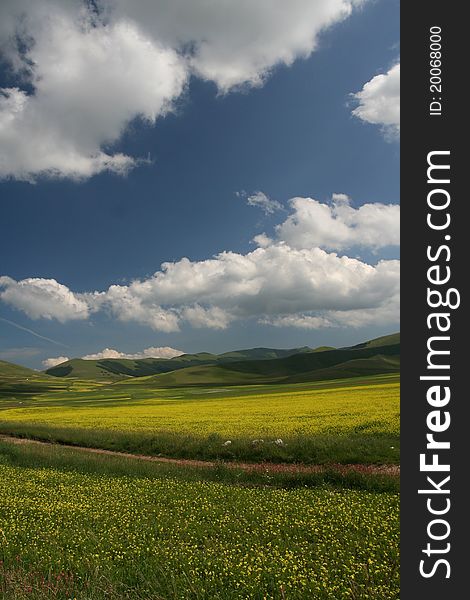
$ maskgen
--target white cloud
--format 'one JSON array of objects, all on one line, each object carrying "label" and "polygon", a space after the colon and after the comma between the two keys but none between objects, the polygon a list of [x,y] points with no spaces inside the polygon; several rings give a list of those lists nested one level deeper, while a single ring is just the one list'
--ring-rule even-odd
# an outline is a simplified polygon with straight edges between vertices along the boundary
[{"label": "white cloud", "polygon": [[208,260],[192,261],[187,258],[162,264],[160,269],[148,278],[134,281],[128,285],[112,285],[106,290],[76,294],[55,280],[27,279],[18,282],[8,277],[0,277],[0,299],[25,313],[31,318],[54,318],[62,322],[73,319],[86,319],[91,313],[104,312],[123,322],[135,322],[163,332],[176,332],[185,324],[198,328],[226,329],[233,321],[255,319],[272,325],[311,328],[331,326],[354,326],[374,322],[398,322],[399,260],[380,260],[374,265],[330,251],[356,246],[363,246],[374,249],[399,243],[399,209],[398,205],[366,204],[356,209],[345,194],[333,194],[332,204],[323,204],[310,198],[295,198],[291,200],[292,214],[276,228],[274,240],[263,234],[255,238],[259,247],[245,254],[225,251]]},{"label": "white cloud", "polygon": [[173,47],[192,46],[189,61],[191,70],[204,79],[214,81],[223,93],[234,87],[246,84],[255,86],[261,84],[274,66],[280,64],[291,65],[297,57],[308,57],[316,49],[319,32],[349,16],[355,5],[363,4],[363,0],[291,0],[287,3],[283,0],[164,0],[102,0],[102,4],[115,6],[115,13],[118,18],[135,20],[152,39],[158,39]]},{"label": "white cloud", "polygon": [[53,279],[29,278],[19,281],[3,275],[0,279],[0,300],[13,307],[24,312],[30,319],[55,319],[61,322],[72,320],[88,319],[89,314],[89,306],[79,295],[71,292],[69,288]]},{"label": "white cloud", "polygon": [[[120,321],[127,322],[131,321],[148,324],[154,330],[168,333],[178,331],[179,329],[179,316],[172,310],[168,310],[161,307],[158,302],[150,295],[144,293],[140,296],[132,292],[133,286],[138,284],[133,284],[130,286],[112,285],[106,292],[100,292],[87,295],[87,299],[90,304],[96,311],[105,308]],[[145,288],[144,282],[141,289]]]},{"label": "white cloud", "polygon": [[58,357],[53,357],[43,360],[42,363],[44,369],[49,369],[70,360],[69,357],[64,356],[60,356]]},{"label": "white cloud", "polygon": [[[290,200],[292,212],[284,222],[276,227],[276,240],[285,242],[293,248],[310,248],[316,246],[331,250],[342,250],[356,246],[368,247],[375,250],[382,247],[399,244],[400,228],[400,206],[395,204],[386,205],[379,203],[372,203],[364,204],[357,209],[352,207],[349,198],[344,194],[333,194],[331,204],[322,203],[312,198],[297,197]],[[256,236],[255,241],[264,247],[268,242],[266,237]]]},{"label": "white cloud", "polygon": [[46,19],[41,20],[35,31],[35,41],[27,53],[27,59],[34,64],[31,74],[34,94],[15,88],[3,89],[0,98],[0,140],[3,150],[0,154],[0,177],[12,176],[21,179],[32,179],[38,175],[78,178],[86,178],[104,170],[125,173],[137,163],[134,158],[102,149],[119,139],[123,130],[132,119],[138,116],[152,123],[160,116],[171,110],[171,102],[181,94],[187,75],[183,61],[174,50],[163,47],[144,36],[134,24],[122,22],[99,27],[75,15],[53,13]]},{"label": "white cloud", "polygon": [[[327,252],[319,248],[295,249],[284,243],[274,244],[244,254],[224,252],[211,259],[194,262],[184,258],[177,262],[163,264],[162,269],[147,279],[135,281],[127,286],[113,285],[106,291],[78,295],[53,280],[32,279],[16,282],[8,278],[0,279],[7,287],[0,297],[12,306],[24,312],[31,318],[55,318],[62,322],[72,319],[85,318],[92,312],[107,311],[119,320],[147,325],[154,330],[168,332],[177,331],[184,322],[197,327],[224,329],[233,321],[253,318],[276,325],[286,323],[285,318],[291,316],[289,323],[296,326],[292,317],[314,312],[315,320],[309,319],[301,321],[308,327],[327,325],[325,319],[332,322],[344,318],[343,323],[349,325],[389,306],[390,298],[397,297],[399,286],[399,260],[383,260],[372,266],[359,260]],[[394,309],[389,312],[396,321],[398,312]],[[352,315],[350,324],[347,315]]]},{"label": "white cloud", "polygon": [[118,351],[114,349],[107,348],[97,353],[86,355],[82,357],[85,360],[118,359],[134,359],[157,358],[170,359],[185,354],[181,351],[170,347],[149,347],[138,353],[126,353]]},{"label": "white cloud", "polygon": [[400,300],[400,296],[398,286],[385,301],[376,307],[366,310],[354,310],[342,312],[340,311],[329,311],[328,317],[334,325],[341,327],[351,327],[356,328],[368,325],[388,325],[397,324],[399,320]]},{"label": "white cloud", "polygon": [[245,198],[248,205],[260,208],[266,215],[271,215],[280,210],[284,210],[282,204],[276,200],[269,198],[264,192],[258,191],[250,195],[243,192],[239,193],[238,195]]},{"label": "white cloud", "polygon": [[387,73],[378,75],[374,77],[364,85],[361,91],[352,95],[358,102],[358,106],[352,111],[355,116],[368,123],[380,125],[388,138],[398,137],[400,132],[400,64],[395,64]]},{"label": "white cloud", "polygon": [[180,315],[183,320],[188,322],[192,327],[197,328],[226,329],[227,327],[234,318],[226,311],[216,306],[205,308],[196,303],[194,305],[182,308],[180,312]]},{"label": "white cloud", "polygon": [[176,99],[180,97],[191,74],[214,82],[223,94],[241,85],[256,86],[262,83],[277,64],[290,65],[296,58],[309,56],[316,48],[320,31],[347,17],[361,0],[264,0],[109,0],[98,1],[99,12],[94,9],[94,4],[71,0],[4,0],[0,5],[0,50],[18,77],[17,87],[4,88],[0,93],[0,176],[32,181],[39,176],[85,178],[106,170],[124,174],[139,162],[138,158],[125,155],[112,149],[130,122],[137,116],[153,124],[157,118],[171,110]]},{"label": "white cloud", "polygon": [[398,287],[392,294],[390,298],[384,301],[380,306],[373,308],[356,310],[334,311],[324,311],[321,315],[313,313],[302,313],[290,315],[283,315],[273,318],[262,319],[261,323],[277,327],[291,327],[303,329],[311,329],[315,330],[324,328],[343,327],[357,328],[369,325],[398,325],[399,315],[400,298]]},{"label": "white cloud", "polygon": [[232,252],[224,252],[211,259],[194,262],[184,258],[177,262],[163,264],[161,270],[145,280],[135,281],[127,286],[111,286],[107,291],[88,296],[91,302],[99,302],[99,310],[107,310],[120,320],[138,322],[162,331],[175,331],[186,322],[195,327],[224,329],[234,320],[255,318],[275,324],[272,319],[314,311],[330,313],[335,310],[340,314],[357,310],[365,313],[383,307],[390,298],[398,293],[399,281],[399,260],[382,260],[373,266],[352,258],[327,252],[319,248],[295,249],[284,243],[272,244],[264,248],[259,248],[245,255]]}]

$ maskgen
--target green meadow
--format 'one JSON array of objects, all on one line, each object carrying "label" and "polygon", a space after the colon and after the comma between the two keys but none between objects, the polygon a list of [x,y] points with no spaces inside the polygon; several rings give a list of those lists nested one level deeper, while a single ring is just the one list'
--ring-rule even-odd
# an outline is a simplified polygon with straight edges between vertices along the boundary
[{"label": "green meadow", "polygon": [[[383,340],[344,350],[300,349],[299,354],[261,349],[216,356],[203,353],[175,359],[173,372],[161,361],[69,361],[52,376],[1,362],[0,367],[0,533],[0,597],[4,599],[119,600],[230,600],[241,599],[396,600],[399,596],[399,477],[399,381],[396,336]],[[98,449],[122,454],[96,453]],[[157,460],[144,460],[142,454]]]},{"label": "green meadow", "polygon": [[227,480],[212,471],[142,462],[137,459],[91,455],[81,450],[54,446],[38,447],[26,441],[22,446],[0,441],[0,479],[8,484],[0,487],[0,533],[1,537],[0,588],[3,598],[43,600],[47,598],[100,600],[109,599],[276,599],[397,599],[399,582],[398,569],[399,502],[397,492],[347,488],[341,482],[311,481],[292,489],[281,481],[269,481]]},{"label": "green meadow", "polygon": [[217,387],[156,388],[145,386],[146,377],[110,385],[73,381],[68,388],[23,395],[3,402],[1,414],[0,432],[66,443],[148,454],[160,454],[182,458],[258,460],[317,463],[334,462],[397,463],[399,459],[399,384],[397,374],[306,384]]}]

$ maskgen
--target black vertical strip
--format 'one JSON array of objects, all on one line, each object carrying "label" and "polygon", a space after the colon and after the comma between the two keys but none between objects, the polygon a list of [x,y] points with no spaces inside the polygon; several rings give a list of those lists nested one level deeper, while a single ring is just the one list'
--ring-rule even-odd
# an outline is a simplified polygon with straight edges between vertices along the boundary
[{"label": "black vertical strip", "polygon": [[[467,26],[460,3],[429,1],[421,3],[403,2],[401,9],[401,124],[402,294],[402,375],[401,408],[402,455],[401,561],[402,600],[461,598],[468,586],[468,522],[469,496],[465,489],[470,480],[470,435],[468,413],[470,399],[466,384],[470,369],[468,342],[470,329],[466,312],[470,271],[467,265],[470,231],[468,220],[469,194],[462,184],[468,171],[464,141],[468,127],[463,108],[466,97],[468,70]],[[435,440],[450,441],[450,450],[426,450],[427,414],[436,409],[427,402],[427,389],[438,384],[450,387],[451,398],[447,405],[440,407],[440,423],[450,412],[451,422],[448,429],[434,435]],[[427,304],[427,287],[441,291],[444,297],[450,288],[457,288],[461,297],[460,307],[453,309],[443,306],[432,309]],[[451,151],[448,156],[442,155],[433,161],[450,165],[450,171],[434,171],[436,178],[450,178],[450,184],[434,184],[427,181],[428,152]],[[451,339],[433,342],[442,349],[450,349],[450,355],[442,355],[434,361],[451,368],[428,370],[428,339],[440,335]],[[432,189],[447,190],[451,199],[449,207],[441,211],[429,209],[427,196]],[[419,456],[426,452],[428,464],[437,453],[439,463],[450,464],[450,473],[420,471]],[[441,29],[441,75],[431,63],[436,56],[431,54],[431,34]],[[427,317],[433,312],[448,315],[451,325],[448,332],[440,332],[435,318],[428,328]],[[450,274],[449,283],[431,284],[428,280],[428,268],[438,264],[440,271],[434,270],[430,276]],[[429,212],[435,224],[444,223],[448,212],[451,220],[448,229],[434,230],[426,224]],[[420,375],[450,375],[450,382],[420,381]],[[451,252],[450,260],[444,247],[433,262],[426,256],[428,245],[434,258],[440,247],[448,246]],[[418,489],[434,490],[438,486],[449,493],[418,494]],[[435,192],[431,201],[445,203],[446,192]],[[428,511],[428,498],[432,509],[444,511],[450,505],[448,512],[436,516]],[[448,537],[445,522],[429,524],[436,519],[446,521],[451,529]],[[423,559],[423,572],[434,575],[427,578],[420,573],[420,563]],[[444,539],[434,541],[429,535],[428,527],[433,535]],[[446,484],[440,484],[449,474],[451,480]],[[432,82],[443,87],[430,89]],[[447,318],[443,316],[440,322],[443,327]],[[452,293],[452,303],[458,297]]]}]

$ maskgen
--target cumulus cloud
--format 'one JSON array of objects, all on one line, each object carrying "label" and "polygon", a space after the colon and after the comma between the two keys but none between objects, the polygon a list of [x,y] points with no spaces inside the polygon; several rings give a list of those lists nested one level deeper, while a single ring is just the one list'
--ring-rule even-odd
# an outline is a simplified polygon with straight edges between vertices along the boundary
[{"label": "cumulus cloud", "polygon": [[[383,247],[399,245],[400,227],[400,206],[395,204],[368,203],[356,208],[352,207],[350,199],[346,194],[333,194],[331,204],[323,203],[311,198],[296,197],[290,200],[292,212],[285,221],[276,227],[276,240],[285,242],[293,248],[309,248],[316,246],[331,250],[342,250],[356,246],[366,247],[376,250]],[[262,235],[255,237],[255,241],[262,246],[266,246],[270,239]]]},{"label": "cumulus cloud", "polygon": [[85,360],[118,359],[133,359],[156,358],[170,359],[185,354],[181,351],[170,347],[149,347],[140,352],[134,353],[126,353],[115,350],[116,349],[107,348],[97,353],[86,355],[82,357]]},{"label": "cumulus cloud", "polygon": [[196,303],[196,304],[182,308],[180,312],[181,318],[195,328],[226,329],[229,324],[233,320],[233,316],[224,310],[217,306],[211,306],[206,308]]},{"label": "cumulus cloud", "polygon": [[364,310],[328,311],[324,311],[320,314],[310,313],[302,313],[290,315],[283,315],[276,317],[261,320],[261,323],[277,327],[292,327],[302,329],[316,329],[340,327],[344,327],[357,328],[369,325],[389,325],[398,324],[400,301],[398,287],[390,298],[384,301],[380,306]]},{"label": "cumulus cloud", "polygon": [[74,294],[69,288],[53,279],[29,278],[18,281],[3,275],[0,279],[0,300],[13,307],[24,312],[30,319],[55,319],[63,323],[70,320],[76,320],[87,319],[89,315],[89,305],[78,294]]},{"label": "cumulus cloud", "polygon": [[[373,266],[356,259],[327,252],[317,247],[297,249],[280,242],[245,254],[224,251],[210,260],[194,261],[184,258],[176,262],[166,263],[151,277],[133,282],[128,286],[113,285],[106,291],[80,295],[80,299],[64,286],[53,282],[53,291],[60,290],[58,298],[52,297],[50,291],[51,280],[27,280],[8,284],[13,292],[6,298],[9,303],[32,317],[56,318],[62,321],[74,318],[84,318],[87,313],[99,310],[106,311],[121,321],[136,322],[164,332],[177,331],[184,322],[196,327],[224,329],[234,320],[255,318],[275,324],[281,323],[278,318],[312,312],[343,315],[351,311],[358,311],[362,314],[379,309],[398,293],[399,279],[399,260],[382,260]],[[69,299],[68,305],[58,301],[59,297]],[[77,312],[76,302],[85,307]],[[326,315],[314,314],[319,318]]]},{"label": "cumulus cloud", "polygon": [[[346,194],[334,194],[331,203],[326,204],[310,198],[293,198],[290,202],[292,212],[276,229],[272,239],[265,234],[255,237],[259,247],[245,254],[225,251],[207,260],[192,261],[186,258],[173,262],[165,262],[152,276],[123,285],[112,285],[106,290],[75,293],[65,286],[53,280],[35,278],[16,281],[8,277],[0,277],[0,299],[32,318],[56,319],[62,322],[73,319],[85,319],[93,313],[101,311],[123,322],[135,322],[163,332],[176,332],[185,324],[198,328],[226,329],[233,321],[255,319],[265,324],[309,328],[336,326],[356,326],[376,322],[398,322],[399,260],[378,260],[375,265],[333,251],[358,246],[374,249],[399,243],[399,209],[398,205],[365,204],[355,209]],[[104,352],[118,352],[107,348]]]},{"label": "cumulus cloud", "polygon": [[106,152],[104,148],[117,141],[128,123],[137,116],[151,123],[171,109],[172,101],[181,94],[187,75],[183,61],[174,50],[162,46],[144,36],[137,26],[130,22],[119,22],[98,27],[83,16],[54,11],[50,16],[39,21],[34,30],[34,42],[28,50],[25,58],[31,65],[30,81],[35,91],[27,92],[16,87],[3,89],[0,94],[0,176],[11,176],[21,179],[32,179],[37,175],[77,178],[86,178],[105,170],[124,174],[137,163],[135,159],[118,152]]},{"label": "cumulus cloud", "polygon": [[106,292],[97,292],[87,295],[87,300],[94,310],[100,310],[104,308],[119,320],[125,322],[132,321],[149,325],[154,330],[168,333],[178,331],[179,329],[179,318],[175,311],[166,309],[159,305],[158,301],[149,294],[144,293],[141,295],[133,293],[134,287],[145,288],[145,282],[135,282],[131,286],[111,285]]},{"label": "cumulus cloud", "polygon": [[328,317],[334,326],[345,327],[351,327],[356,328],[372,324],[381,325],[390,325],[398,323],[399,319],[400,301],[400,296],[398,286],[391,294],[389,298],[385,299],[379,306],[367,310],[331,311],[328,313]]},{"label": "cumulus cloud", "polygon": [[140,118],[151,124],[173,109],[175,101],[180,97],[190,76],[194,75],[215,83],[222,94],[239,86],[260,86],[277,64],[291,65],[296,58],[309,56],[316,49],[319,33],[347,17],[361,0],[264,0],[192,0],[99,0],[93,3],[76,0],[4,0],[0,5],[0,50],[16,77],[16,85],[0,90],[0,176],[32,181],[39,176],[85,178],[106,170],[124,174],[139,162],[138,158],[125,155],[112,149],[132,119]]},{"label": "cumulus cloud", "polygon": [[380,125],[387,138],[395,138],[399,136],[400,130],[400,64],[395,64],[387,73],[378,75],[374,77],[363,86],[362,90],[352,95],[359,105],[352,111],[353,115],[365,122],[373,124]]},{"label": "cumulus cloud", "polygon": [[54,357],[48,358],[42,361],[42,366],[43,364],[44,369],[49,369],[61,364],[69,360],[70,360],[69,357],[64,356],[60,356],[58,357]]},{"label": "cumulus cloud", "polygon": [[169,45],[181,47],[190,45],[188,60],[192,72],[204,79],[215,82],[223,93],[241,85],[260,85],[275,65],[291,65],[297,57],[308,57],[317,47],[319,32],[350,15],[355,5],[363,4],[362,0],[291,0],[288,4],[283,0],[193,0],[183,0],[101,0],[102,5],[112,5],[118,18],[131,19],[139,23],[148,35]]}]

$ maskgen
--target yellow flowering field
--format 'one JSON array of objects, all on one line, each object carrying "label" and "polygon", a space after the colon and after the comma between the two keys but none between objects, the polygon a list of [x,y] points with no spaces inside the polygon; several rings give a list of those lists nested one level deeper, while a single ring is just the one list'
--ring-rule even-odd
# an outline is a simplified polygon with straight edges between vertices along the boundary
[{"label": "yellow flowering field", "polygon": [[357,432],[399,434],[399,382],[366,384],[314,389],[276,387],[275,391],[263,391],[262,385],[242,395],[224,390],[196,390],[155,390],[151,394],[139,391],[144,396],[126,394],[123,387],[95,391],[93,395],[76,393],[71,397],[63,395],[59,398],[52,396],[49,401],[28,402],[25,406],[3,409],[0,414],[3,422],[31,423],[74,428],[126,431],[157,432],[170,432],[205,436],[212,433],[231,438],[247,436],[279,438],[330,433],[339,434]]},{"label": "yellow flowering field", "polygon": [[205,481],[183,481],[173,478],[154,478],[98,475],[50,468],[26,468],[0,463],[0,534],[1,552],[0,579],[4,598],[144,599],[248,599],[293,599],[344,600],[369,599],[394,600],[398,598],[398,569],[399,502],[397,494],[320,488],[289,490],[259,487],[240,487]]}]

